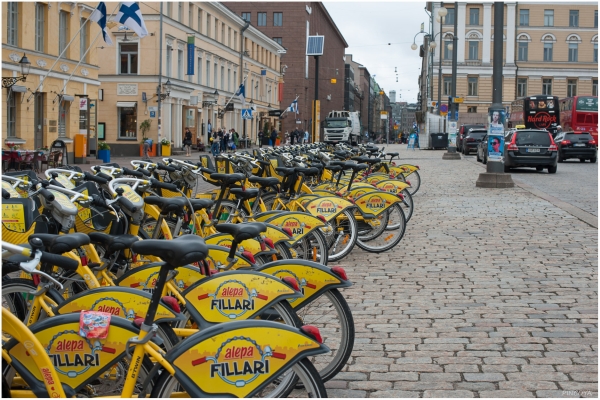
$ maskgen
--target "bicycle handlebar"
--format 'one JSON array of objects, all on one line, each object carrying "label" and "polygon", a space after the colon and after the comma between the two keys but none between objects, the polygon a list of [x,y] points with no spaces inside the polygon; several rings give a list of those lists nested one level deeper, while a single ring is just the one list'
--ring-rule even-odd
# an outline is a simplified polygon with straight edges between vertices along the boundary
[{"label": "bicycle handlebar", "polygon": [[179,191],[178,187],[174,184],[159,181],[159,180],[152,178],[151,177],[150,181],[153,188],[157,188],[164,189],[172,191],[177,192]]},{"label": "bicycle handlebar", "polygon": [[41,188],[38,193],[44,197],[46,201],[51,202],[55,200],[55,196],[48,190],[44,188]]},{"label": "bicycle handlebar", "polygon": [[95,182],[99,184],[104,184],[108,183],[109,180],[106,179],[100,176],[95,175],[88,172],[85,172],[84,175],[84,179],[86,180]]}]

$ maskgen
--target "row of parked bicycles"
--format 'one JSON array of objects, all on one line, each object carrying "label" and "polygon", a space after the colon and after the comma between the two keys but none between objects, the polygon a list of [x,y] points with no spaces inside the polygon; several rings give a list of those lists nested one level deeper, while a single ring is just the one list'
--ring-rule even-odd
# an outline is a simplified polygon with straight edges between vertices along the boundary
[{"label": "row of parked bicycles", "polygon": [[[89,173],[73,166],[47,170],[42,178],[27,170],[2,175],[2,267],[3,397],[232,397],[326,397],[325,383],[343,369],[353,350],[355,331],[351,310],[340,290],[352,285],[343,267],[329,265],[347,256],[356,245],[367,252],[379,253],[394,248],[401,240],[414,210],[413,196],[420,188],[419,167],[393,161],[399,154],[368,146],[353,148],[315,144],[221,155],[213,159],[203,155],[198,162],[166,158],[162,162],[132,161],[130,168],[111,163],[92,167]],[[215,189],[206,193],[198,190],[199,179],[213,184]]]}]

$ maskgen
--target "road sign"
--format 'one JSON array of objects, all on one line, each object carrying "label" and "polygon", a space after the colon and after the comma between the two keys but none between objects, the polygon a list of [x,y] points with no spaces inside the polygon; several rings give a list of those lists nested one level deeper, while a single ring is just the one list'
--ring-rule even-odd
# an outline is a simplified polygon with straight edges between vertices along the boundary
[{"label": "road sign", "polygon": [[428,101],[428,107],[432,107],[436,108],[438,104],[437,105],[437,101]]},{"label": "road sign", "polygon": [[388,119],[388,112],[386,111],[380,111],[380,117],[382,120],[387,119]]},{"label": "road sign", "polygon": [[150,118],[155,118],[156,116],[156,112],[154,111],[150,111]]},{"label": "road sign", "polygon": [[444,113],[444,116],[448,111],[448,105],[446,104],[441,104],[439,108],[440,109],[440,113]]},{"label": "road sign", "polygon": [[464,99],[459,97],[455,97],[454,99],[453,97],[453,103],[463,103]]},{"label": "road sign", "polygon": [[242,119],[251,120],[252,118],[252,110],[250,109],[243,109],[242,112]]}]

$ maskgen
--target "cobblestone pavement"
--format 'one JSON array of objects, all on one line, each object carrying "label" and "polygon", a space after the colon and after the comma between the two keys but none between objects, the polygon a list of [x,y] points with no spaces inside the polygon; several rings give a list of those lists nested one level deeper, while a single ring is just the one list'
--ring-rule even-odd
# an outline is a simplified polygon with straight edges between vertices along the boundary
[{"label": "cobblestone pavement", "polygon": [[598,384],[597,375],[597,230],[544,200],[519,187],[511,189],[476,189],[475,182],[482,168],[467,160],[441,161],[443,151],[407,151],[404,146],[392,146],[394,151],[400,151],[402,160],[421,166],[422,187],[414,197],[415,211],[401,244],[394,251],[377,255],[366,253],[357,248],[342,263],[355,285],[344,291],[353,311],[357,334],[356,344],[349,364],[335,380],[327,383],[330,397],[597,397]]},{"label": "cobblestone pavement", "polygon": [[[474,186],[482,167],[467,157],[459,161],[442,161],[443,151],[408,151],[405,146],[390,146],[388,150],[399,151],[403,161],[421,166],[422,187],[414,197],[415,211],[403,240],[395,250],[380,254],[366,253],[357,247],[341,262],[355,286],[343,291],[352,309],[356,328],[355,348],[349,363],[335,379],[327,383],[329,397],[597,397],[598,387],[597,286],[598,230],[521,186],[510,189],[481,189]],[[532,174],[514,173],[513,178],[567,200],[571,195],[585,200],[577,206],[597,216],[597,171],[593,187],[587,188],[568,183],[563,187],[547,187]],[[595,165],[573,165],[573,170],[583,167],[593,170]],[[571,166],[561,165],[559,171],[571,172]],[[211,187],[201,183],[200,190]]]}]

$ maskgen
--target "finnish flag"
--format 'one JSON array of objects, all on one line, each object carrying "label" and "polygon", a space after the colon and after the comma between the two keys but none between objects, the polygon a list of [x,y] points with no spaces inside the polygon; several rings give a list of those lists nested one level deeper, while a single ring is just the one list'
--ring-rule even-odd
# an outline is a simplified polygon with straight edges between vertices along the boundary
[{"label": "finnish flag", "polygon": [[141,38],[142,38],[148,35],[148,32],[139,7],[137,3],[133,2],[123,2],[117,14],[112,20],[123,25],[132,30]]},{"label": "finnish flag", "polygon": [[112,41],[109,35],[109,32],[106,25],[107,17],[106,6],[104,2],[100,2],[97,7],[89,17],[90,20],[98,23],[101,29],[104,41],[109,45],[112,45]]},{"label": "finnish flag", "polygon": [[289,113],[290,112],[294,112],[296,115],[298,112],[298,104],[297,100],[294,100],[288,108]]},{"label": "finnish flag", "polygon": [[241,101],[243,107],[245,104],[245,87],[243,83],[239,85],[239,87],[235,94]]}]

